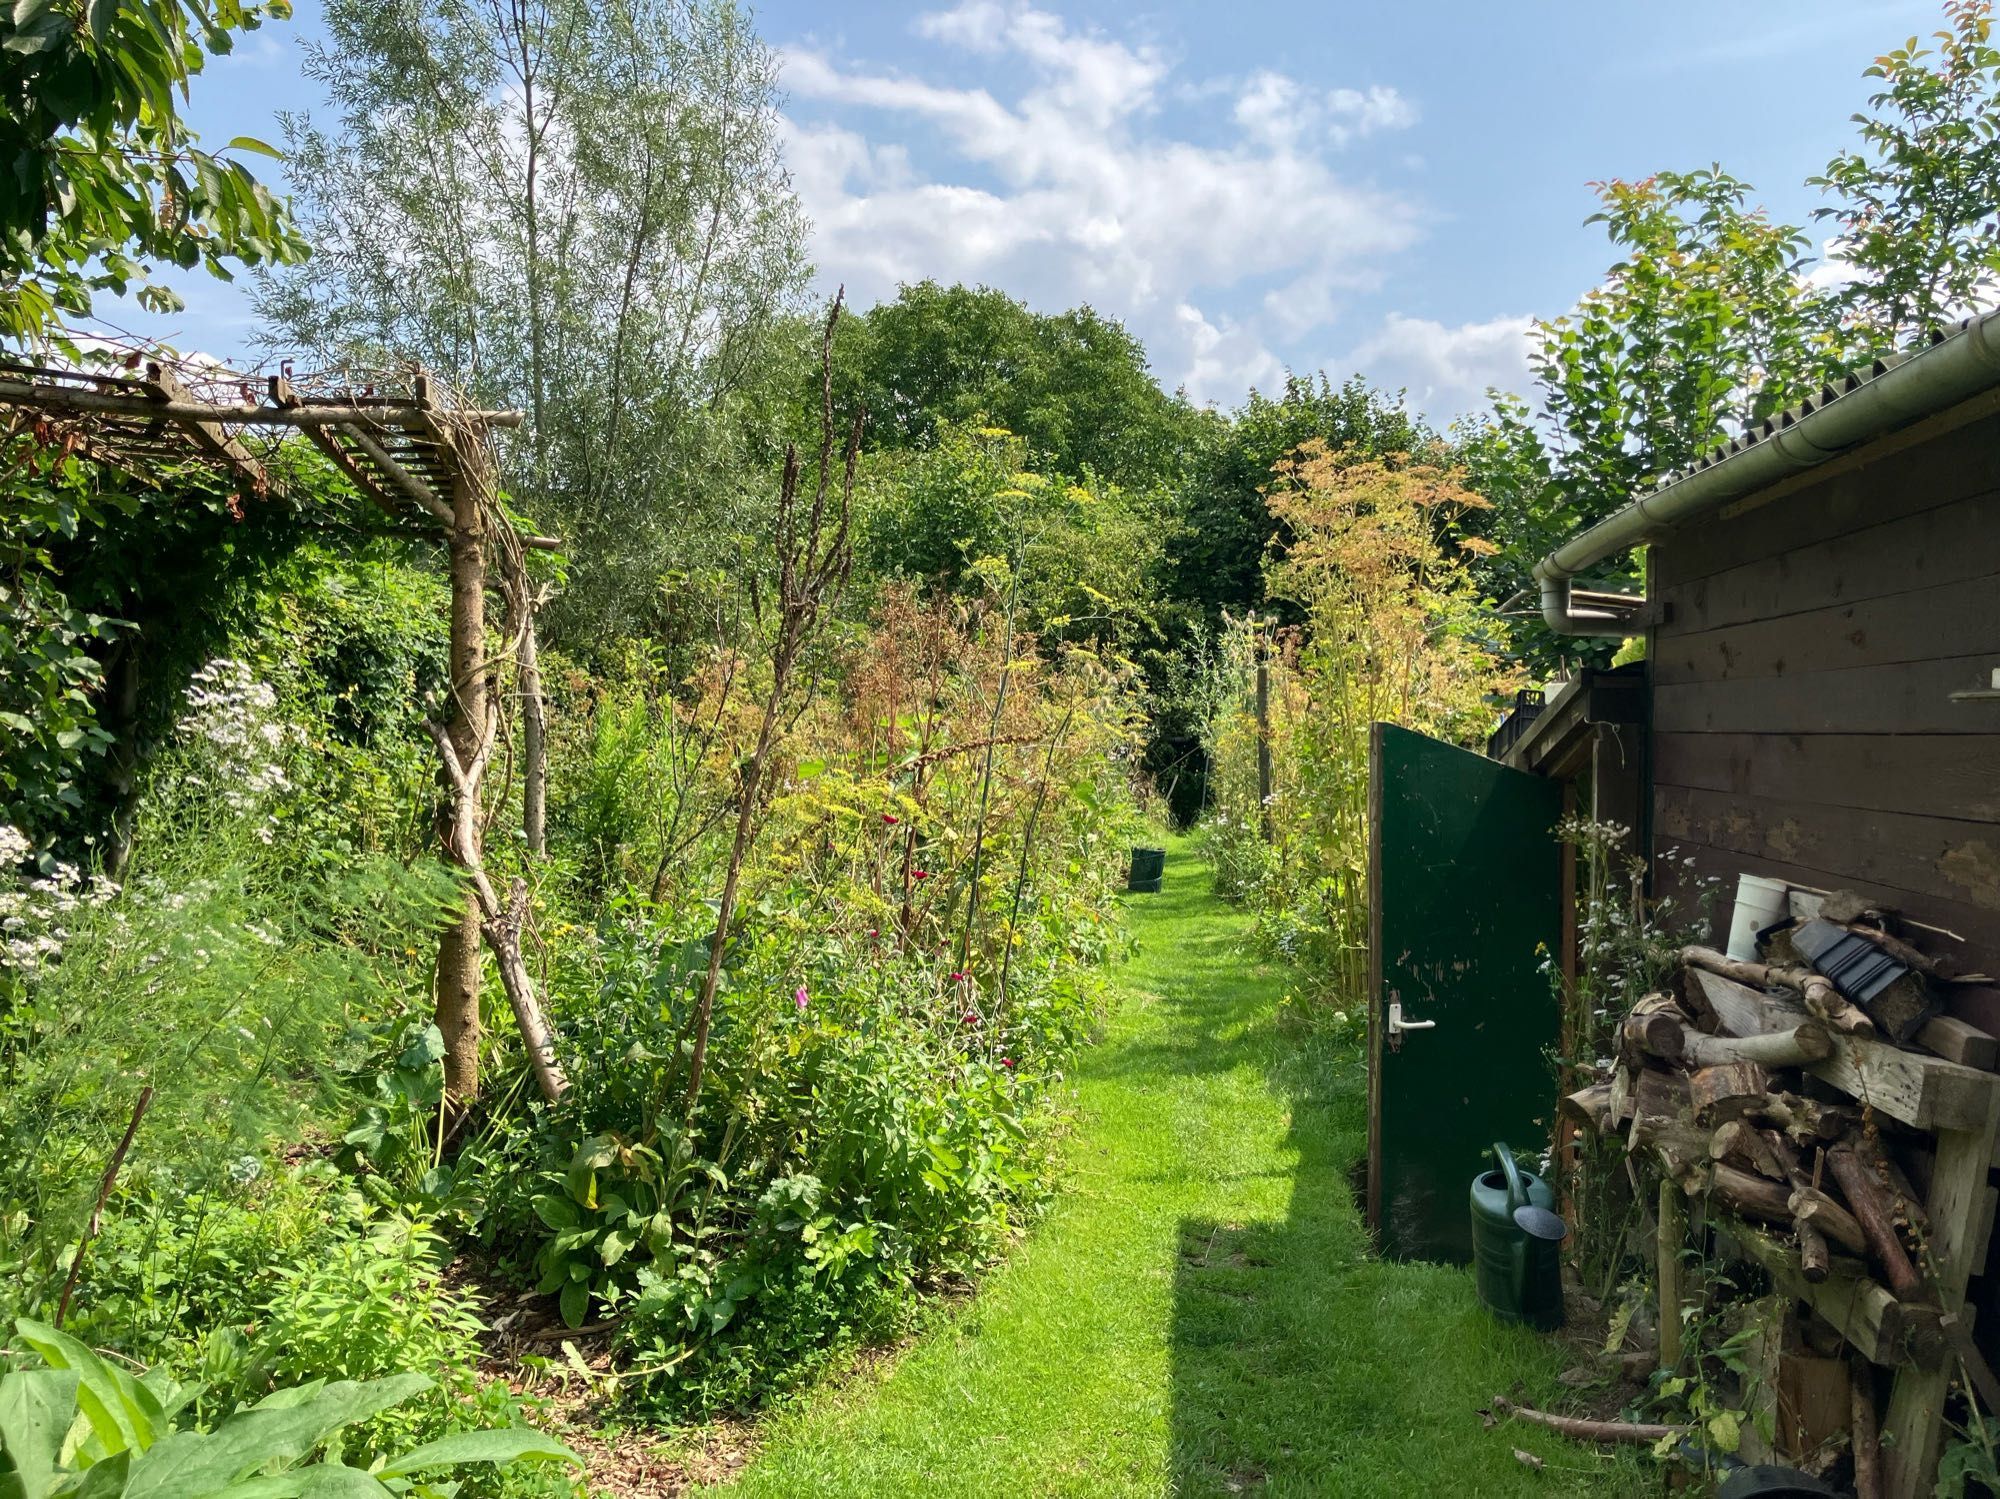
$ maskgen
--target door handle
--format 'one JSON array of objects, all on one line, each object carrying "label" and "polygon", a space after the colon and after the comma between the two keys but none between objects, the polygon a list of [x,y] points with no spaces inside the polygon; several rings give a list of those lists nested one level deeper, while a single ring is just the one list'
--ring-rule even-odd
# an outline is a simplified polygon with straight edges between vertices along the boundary
[{"label": "door handle", "polygon": [[1415,1021],[1406,1021],[1403,1017],[1403,1007],[1401,1001],[1392,1001],[1389,1006],[1389,1016],[1388,1027],[1391,1037],[1405,1032],[1427,1030],[1435,1028],[1437,1022],[1433,1020]]}]

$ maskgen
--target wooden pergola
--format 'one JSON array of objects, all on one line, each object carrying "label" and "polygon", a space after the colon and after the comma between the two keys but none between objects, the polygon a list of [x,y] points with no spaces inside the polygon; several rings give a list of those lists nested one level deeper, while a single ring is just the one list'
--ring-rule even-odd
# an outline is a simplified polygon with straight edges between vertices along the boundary
[{"label": "wooden pergola", "polygon": [[[477,1094],[481,942],[492,950],[542,1092],[553,1102],[566,1086],[519,944],[529,898],[525,880],[515,879],[504,902],[487,875],[483,854],[485,771],[504,724],[501,664],[512,661],[522,714],[524,830],[531,857],[545,852],[543,716],[526,549],[555,549],[553,539],[521,534],[498,505],[493,433],[522,425],[520,411],[472,409],[416,367],[396,372],[248,375],[217,365],[114,350],[101,363],[67,368],[0,360],[0,433],[67,449],[155,488],[190,464],[225,474],[246,496],[267,497],[277,485],[270,460],[283,442],[304,438],[359,492],[399,523],[413,523],[447,543],[451,586],[449,721],[428,725],[438,748],[450,806],[439,827],[445,855],[466,873],[470,891],[460,915],[440,933],[434,1013],[446,1043],[446,1088],[461,1104]],[[505,631],[496,648],[488,622],[488,588],[498,588]]]}]

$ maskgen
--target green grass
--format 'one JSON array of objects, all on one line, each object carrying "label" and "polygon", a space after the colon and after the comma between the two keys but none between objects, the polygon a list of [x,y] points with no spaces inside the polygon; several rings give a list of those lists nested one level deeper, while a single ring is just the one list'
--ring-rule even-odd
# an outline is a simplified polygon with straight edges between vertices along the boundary
[{"label": "green grass", "polygon": [[[1477,1407],[1522,1383],[1532,1398],[1552,1391],[1560,1352],[1536,1335],[1495,1325],[1476,1304],[1467,1271],[1372,1261],[1346,1173],[1365,1145],[1360,1058],[1283,1036],[1273,1022],[1285,972],[1256,961],[1245,946],[1247,922],[1210,894],[1207,877],[1184,844],[1173,848],[1164,895],[1134,898],[1131,919],[1139,950],[1121,972],[1124,996],[1103,1040],[1078,1067],[1079,1126],[1060,1203],[960,1315],[878,1369],[835,1384],[772,1419],[761,1454],[730,1490],[741,1495],[1380,1495],[1389,1496],[1640,1492],[1638,1471],[1525,1427],[1483,1428]],[[1533,1473],[1512,1457],[1516,1446],[1544,1456],[1548,1470]]]}]

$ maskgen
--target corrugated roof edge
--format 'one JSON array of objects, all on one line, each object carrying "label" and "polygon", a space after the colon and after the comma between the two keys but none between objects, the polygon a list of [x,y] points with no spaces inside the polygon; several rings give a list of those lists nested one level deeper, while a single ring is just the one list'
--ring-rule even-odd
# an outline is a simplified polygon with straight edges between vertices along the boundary
[{"label": "corrugated roof edge", "polygon": [[1597,563],[1790,474],[1822,464],[1857,446],[2000,385],[2000,310],[1966,320],[1933,336],[1928,346],[1913,353],[1885,355],[1807,400],[1754,426],[1548,554],[1533,570],[1541,589],[1544,618],[1557,633],[1577,635],[1622,635],[1630,631],[1630,619],[1572,604],[1570,581]]}]

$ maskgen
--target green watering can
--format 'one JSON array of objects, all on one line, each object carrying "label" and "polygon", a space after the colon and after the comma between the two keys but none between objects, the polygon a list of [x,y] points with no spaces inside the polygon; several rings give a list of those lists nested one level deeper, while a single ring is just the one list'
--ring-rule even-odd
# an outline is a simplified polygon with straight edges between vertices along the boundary
[{"label": "green watering can", "polygon": [[1520,1170],[1504,1142],[1492,1147],[1500,1169],[1481,1173],[1471,1184],[1470,1203],[1476,1285],[1479,1298],[1498,1319],[1549,1331],[1563,1325],[1563,1302],[1559,1246],[1569,1230],[1553,1209],[1555,1197],[1547,1184],[1534,1174]]}]

